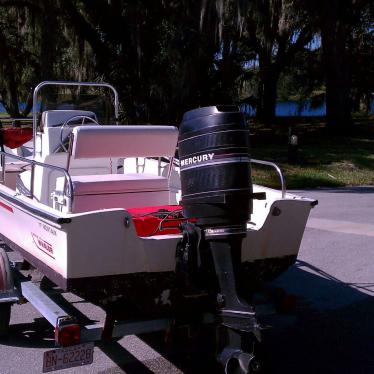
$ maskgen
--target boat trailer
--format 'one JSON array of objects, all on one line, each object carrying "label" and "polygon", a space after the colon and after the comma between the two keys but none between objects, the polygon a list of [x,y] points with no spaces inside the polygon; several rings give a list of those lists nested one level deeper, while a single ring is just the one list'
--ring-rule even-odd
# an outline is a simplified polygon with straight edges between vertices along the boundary
[{"label": "boat trailer", "polygon": [[[8,335],[11,306],[16,303],[21,304],[28,302],[53,326],[56,349],[44,352],[43,363],[43,373],[65,368],[84,365],[93,363],[94,342],[107,341],[130,335],[135,335],[165,331],[165,338],[172,331],[190,326],[186,320],[176,325],[176,320],[171,318],[162,318],[146,320],[131,320],[117,321],[111,313],[107,312],[104,323],[87,323],[79,317],[83,314],[76,309],[76,316],[70,311],[76,308],[69,304],[69,312],[66,311],[66,299],[62,297],[57,297],[62,291],[55,287],[48,281],[44,284],[45,277],[40,281],[31,280],[29,276],[24,276],[25,262],[9,262],[7,251],[0,247],[0,340]],[[235,286],[235,279],[231,261],[230,252],[225,244],[217,242],[214,246],[214,260],[219,279],[221,290],[217,295],[218,314],[208,312],[201,315],[198,319],[201,325],[216,326],[222,338],[217,343],[218,362],[222,365],[224,373],[255,373],[260,372],[260,366],[252,350],[247,353],[242,347],[254,346],[259,339],[260,329],[253,308],[241,300],[236,293],[232,291]],[[69,362],[59,362],[69,356],[73,357],[72,351],[78,358],[78,351],[81,359]],[[184,295],[188,297],[192,295],[189,289]],[[227,345],[221,350],[223,344]],[[226,330],[223,335],[222,329]]]}]

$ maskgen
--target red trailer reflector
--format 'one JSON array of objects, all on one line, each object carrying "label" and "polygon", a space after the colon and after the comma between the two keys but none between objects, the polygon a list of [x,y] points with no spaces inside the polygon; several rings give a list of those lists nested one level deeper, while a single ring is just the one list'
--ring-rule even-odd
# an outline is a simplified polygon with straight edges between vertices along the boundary
[{"label": "red trailer reflector", "polygon": [[56,327],[55,330],[55,342],[61,346],[65,347],[73,345],[76,345],[80,343],[81,334],[81,330],[79,325],[75,323],[65,323],[68,321],[61,321],[63,322],[58,322]]}]

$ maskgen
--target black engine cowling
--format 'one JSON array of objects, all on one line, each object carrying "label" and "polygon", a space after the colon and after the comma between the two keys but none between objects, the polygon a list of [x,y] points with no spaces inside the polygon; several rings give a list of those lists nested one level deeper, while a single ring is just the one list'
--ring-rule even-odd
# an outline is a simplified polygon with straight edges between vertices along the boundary
[{"label": "black engine cowling", "polygon": [[179,153],[181,172],[182,205],[184,215],[188,218],[196,218],[198,225],[206,227],[223,227],[245,225],[252,211],[252,188],[249,149],[249,129],[243,114],[234,106],[213,106],[196,109],[185,113],[180,127],[179,140]]}]

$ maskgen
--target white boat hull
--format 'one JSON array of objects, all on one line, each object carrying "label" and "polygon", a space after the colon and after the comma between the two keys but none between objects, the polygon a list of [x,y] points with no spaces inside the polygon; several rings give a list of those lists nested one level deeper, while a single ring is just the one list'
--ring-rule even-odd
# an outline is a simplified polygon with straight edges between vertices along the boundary
[{"label": "white boat hull", "polygon": [[[14,249],[19,251],[25,259],[37,267],[62,288],[68,289],[70,284],[79,284],[79,280],[134,274],[145,274],[175,272],[175,250],[181,235],[164,235],[145,237],[138,237],[130,214],[125,209],[111,209],[75,214],[62,213],[23,196],[14,196],[14,191],[1,184],[0,189],[0,235]],[[252,264],[267,260],[272,261],[285,259],[286,267],[296,258],[306,223],[313,200],[288,195],[283,200],[277,190],[264,189],[269,196],[266,201],[255,202],[254,211],[256,213],[256,204],[263,204],[261,216],[252,215],[252,223],[248,224],[247,235],[242,244],[242,263]]]}]

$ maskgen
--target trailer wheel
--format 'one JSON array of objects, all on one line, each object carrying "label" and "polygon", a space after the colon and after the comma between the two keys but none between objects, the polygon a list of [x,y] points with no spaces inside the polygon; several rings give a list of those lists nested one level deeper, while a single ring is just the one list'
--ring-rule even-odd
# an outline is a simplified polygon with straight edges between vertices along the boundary
[{"label": "trailer wheel", "polygon": [[[9,264],[8,256],[3,248],[0,248],[0,297],[2,291],[4,292],[12,290],[14,286],[12,273]],[[0,339],[7,335],[9,328],[11,307],[11,303],[7,302],[0,303]]]},{"label": "trailer wheel", "polygon": [[10,318],[11,312],[11,303],[0,303],[0,339],[6,337],[9,331]]}]

